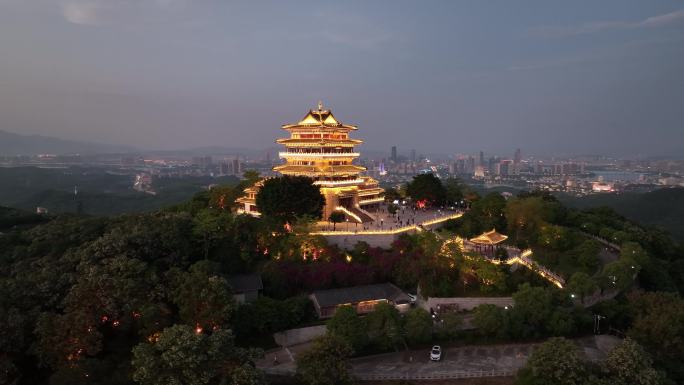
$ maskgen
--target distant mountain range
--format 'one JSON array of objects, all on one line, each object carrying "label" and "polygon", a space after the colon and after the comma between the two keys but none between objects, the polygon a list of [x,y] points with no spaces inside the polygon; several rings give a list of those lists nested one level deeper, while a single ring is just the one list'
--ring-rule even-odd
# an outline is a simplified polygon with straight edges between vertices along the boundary
[{"label": "distant mountain range", "polygon": [[0,130],[0,156],[32,155],[43,154],[54,154],[58,155],[69,154],[92,154],[115,153],[124,153],[136,151],[132,147],[112,145],[79,141],[66,140],[52,137],[36,135],[23,135]]}]

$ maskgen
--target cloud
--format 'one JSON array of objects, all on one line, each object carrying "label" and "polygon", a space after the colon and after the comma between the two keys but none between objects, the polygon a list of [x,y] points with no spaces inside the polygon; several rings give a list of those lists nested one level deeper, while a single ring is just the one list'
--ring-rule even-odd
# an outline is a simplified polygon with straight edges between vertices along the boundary
[{"label": "cloud", "polygon": [[597,33],[606,31],[636,29],[643,28],[656,28],[679,24],[684,24],[684,10],[677,10],[665,14],[653,16],[642,20],[634,21],[600,21],[571,26],[545,26],[532,29],[531,33],[535,36],[550,38],[567,37],[580,35]]},{"label": "cloud", "polygon": [[[384,26],[361,14],[333,9],[327,9],[314,11],[311,19],[320,21],[318,27],[317,36],[323,40],[336,45],[346,46],[361,51],[372,51],[383,45],[391,42],[396,39],[396,35],[388,30]],[[331,24],[329,20],[344,20],[344,27],[340,28],[337,24]]]},{"label": "cloud", "polygon": [[98,3],[76,2],[70,2],[62,5],[62,14],[66,20],[72,23],[82,25],[97,25],[100,21],[98,17],[100,11]]},{"label": "cloud", "polygon": [[678,23],[684,21],[684,10],[678,10],[666,14],[650,17],[640,22],[638,26],[655,27],[665,26]]},{"label": "cloud", "polygon": [[63,17],[68,21],[75,24],[84,25],[100,25],[114,23],[131,21],[143,17],[160,13],[160,11],[166,11],[181,10],[186,4],[188,0],[63,0],[61,3],[61,9]]}]

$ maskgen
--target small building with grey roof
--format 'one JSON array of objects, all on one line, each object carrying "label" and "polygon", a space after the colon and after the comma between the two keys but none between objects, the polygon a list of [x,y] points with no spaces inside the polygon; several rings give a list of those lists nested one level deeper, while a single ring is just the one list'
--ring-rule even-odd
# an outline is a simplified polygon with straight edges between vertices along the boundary
[{"label": "small building with grey roof", "polygon": [[228,283],[231,288],[235,301],[239,304],[249,303],[254,301],[259,297],[259,292],[263,290],[263,283],[260,274],[243,274],[241,275],[234,275],[227,278]]},{"label": "small building with grey roof", "polygon": [[379,303],[385,302],[393,305],[401,312],[408,310],[410,304],[410,300],[409,296],[396,286],[390,283],[378,284],[314,291],[310,296],[319,318],[328,318],[332,317],[339,306],[349,305],[355,308],[357,314],[365,314],[371,312],[375,307]]}]

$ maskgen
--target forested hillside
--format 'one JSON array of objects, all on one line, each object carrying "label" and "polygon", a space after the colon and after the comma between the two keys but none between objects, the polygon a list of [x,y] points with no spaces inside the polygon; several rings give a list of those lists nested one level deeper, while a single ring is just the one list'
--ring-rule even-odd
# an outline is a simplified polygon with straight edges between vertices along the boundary
[{"label": "forested hillside", "polygon": [[606,194],[597,194],[579,198],[565,195],[559,195],[559,199],[568,206],[583,209],[599,207],[610,207],[620,214],[641,224],[657,226],[669,232],[675,239],[684,245],[684,188],[665,188],[646,193]]},{"label": "forested hillside", "polygon": [[[339,356],[313,352],[309,357],[335,366],[353,354],[370,354],[451,341],[535,341],[552,336],[577,337],[591,332],[592,312],[603,314],[611,326],[628,334],[655,356],[654,366],[678,382],[684,378],[680,360],[684,350],[684,304],[678,296],[684,289],[684,265],[680,248],[661,232],[638,225],[606,209],[580,211],[564,207],[554,197],[543,193],[524,193],[506,200],[499,193],[480,197],[461,184],[447,181],[445,190],[432,199],[448,201],[467,197],[470,208],[464,216],[448,224],[444,233],[428,232],[400,236],[387,250],[360,243],[349,252],[327,244],[323,237],[310,234],[311,218],[266,213],[260,218],[233,214],[231,203],[253,179],[246,179],[236,186],[222,186],[199,193],[184,203],[153,212],[106,217],[67,214],[39,216],[11,209],[0,209],[0,359],[0,384],[42,384],[165,385],[171,383],[206,384],[265,384],[267,380],[254,364],[263,349],[273,347],[272,333],[317,322],[314,308],[307,296],[314,290],[390,282],[411,293],[420,285],[422,293],[430,296],[511,295],[516,303],[510,310],[484,305],[473,312],[477,334],[459,331],[460,313],[435,332],[428,311],[414,308],[404,316],[391,306],[379,306],[358,324],[364,338]],[[454,233],[465,237],[493,228],[509,235],[510,244],[532,248],[546,266],[557,270],[568,280],[568,288],[559,289],[527,269],[512,270],[448,245]],[[231,274],[260,273],[265,288],[256,302],[238,306],[232,298]],[[570,294],[589,295],[596,290],[630,292],[589,309],[572,303]],[[586,233],[608,238],[623,249],[610,264],[599,261],[599,247]],[[296,383],[319,384],[316,368],[302,363]],[[263,198],[289,202],[288,195]],[[292,226],[283,226],[284,220],[292,220]],[[410,188],[417,197],[420,189]]]},{"label": "forested hillside", "polygon": [[[216,178],[209,177],[153,178],[153,187],[157,194],[153,195],[133,190],[134,176],[111,172],[107,169],[90,167],[73,167],[61,169],[51,169],[31,167],[0,168],[0,205],[32,211],[38,206],[45,207],[52,213],[80,213],[92,215],[111,215],[150,211],[186,201],[210,184],[238,184],[238,179],[232,176]],[[73,194],[77,188],[78,195]]]}]

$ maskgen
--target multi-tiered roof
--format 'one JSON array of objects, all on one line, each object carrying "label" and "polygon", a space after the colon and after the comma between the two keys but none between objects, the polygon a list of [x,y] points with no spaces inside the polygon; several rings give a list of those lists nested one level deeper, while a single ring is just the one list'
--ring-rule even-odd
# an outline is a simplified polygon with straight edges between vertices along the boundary
[{"label": "multi-tiered roof", "polygon": [[352,164],[360,154],[354,151],[355,146],[361,144],[361,140],[349,138],[349,132],[357,130],[356,126],[343,124],[335,118],[331,111],[324,109],[320,102],[317,110],[310,110],[302,120],[295,124],[286,124],[281,127],[290,133],[290,138],[279,139],[275,142],[286,146],[286,151],[280,153],[280,157],[285,159],[287,163],[275,167],[274,171],[289,175],[302,175],[312,177],[321,185],[358,179],[359,175],[366,168]]},{"label": "multi-tiered roof", "polygon": [[[356,126],[344,124],[337,120],[330,110],[325,110],[320,102],[317,109],[312,109],[297,124],[286,124],[281,127],[290,133],[290,138],[278,139],[276,142],[285,146],[285,150],[278,155],[285,160],[284,164],[274,167],[273,170],[285,175],[306,176],[312,178],[326,200],[322,218],[327,220],[332,212],[338,211],[343,213],[349,221],[360,223],[374,221],[373,216],[364,209],[374,209],[384,201],[384,191],[372,177],[359,175],[366,169],[352,162],[361,155],[353,149],[363,141],[349,137],[350,132],[357,130]],[[238,212],[259,216],[255,198],[263,184],[258,183],[244,190],[245,195],[236,201],[240,206]]]}]

